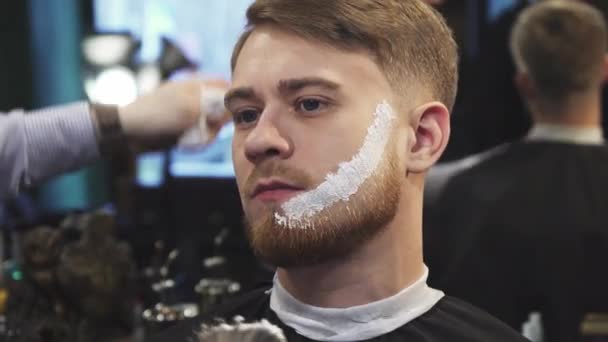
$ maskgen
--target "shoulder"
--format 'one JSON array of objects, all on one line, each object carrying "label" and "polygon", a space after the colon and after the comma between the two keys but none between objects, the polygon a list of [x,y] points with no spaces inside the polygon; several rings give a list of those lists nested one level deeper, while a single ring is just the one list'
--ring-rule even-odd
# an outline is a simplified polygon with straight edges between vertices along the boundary
[{"label": "shoulder", "polygon": [[[513,188],[526,191],[528,185],[537,185],[541,183],[554,183],[560,180],[575,176],[587,176],[602,173],[600,171],[608,172],[608,146],[594,146],[547,142],[516,142],[495,151],[475,165],[453,176],[446,186],[446,193],[456,191],[461,195],[482,199],[494,199],[501,194]],[[537,177],[542,173],[544,177]]]},{"label": "shoulder", "polygon": [[454,179],[465,179],[485,174],[501,174],[503,170],[507,169],[513,166],[515,162],[522,160],[534,158],[527,156],[533,151],[530,151],[527,144],[520,142],[516,142],[514,143],[501,145],[480,155],[476,162],[458,174],[454,175]]},{"label": "shoulder", "polygon": [[[603,162],[608,160],[608,146],[604,145],[597,146],[591,145],[584,145],[555,142],[533,141],[520,141],[513,143],[500,146],[483,154],[478,163],[458,174],[461,175],[476,175],[490,171],[503,175],[513,171],[524,171],[527,169],[536,169],[540,167],[544,167],[549,163],[553,163],[556,161],[562,161],[566,158],[566,162],[578,158],[592,157],[596,161]],[[572,157],[570,160],[566,157]]]},{"label": "shoulder", "polygon": [[447,341],[454,342],[461,341],[474,342],[478,341],[509,342],[524,342],[528,340],[510,327],[487,313],[463,301],[453,297],[446,296],[442,299],[429,311],[406,326],[410,326],[417,331],[426,331],[427,336],[433,337],[428,341]]},{"label": "shoulder", "polygon": [[431,168],[426,178],[425,187],[425,202],[433,203],[441,194],[446,186],[451,183],[453,179],[461,175],[469,174],[471,170],[476,170],[480,165],[484,164],[488,161],[501,156],[511,146],[508,144],[504,144],[483,152],[457,160],[439,164]]},{"label": "shoulder", "polygon": [[537,180],[538,173],[553,167],[556,162],[562,162],[565,151],[564,147],[569,150],[569,147],[556,144],[532,143],[522,141],[504,145],[492,150],[488,153],[474,165],[453,176],[446,185],[439,202],[454,202],[453,196],[458,197],[457,203],[475,203],[479,205],[495,203],[512,189],[525,189],[525,184],[534,184]]}]

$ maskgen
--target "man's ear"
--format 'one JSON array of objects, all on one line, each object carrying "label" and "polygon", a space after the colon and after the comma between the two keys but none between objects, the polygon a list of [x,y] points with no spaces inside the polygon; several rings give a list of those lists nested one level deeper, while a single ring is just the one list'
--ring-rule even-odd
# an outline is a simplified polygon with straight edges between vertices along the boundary
[{"label": "man's ear", "polygon": [[414,110],[411,117],[410,124],[414,131],[415,139],[412,139],[409,148],[410,157],[408,163],[408,172],[421,173],[426,171],[434,164],[435,164],[445,149],[447,145],[450,134],[450,117],[449,112],[445,105],[439,102],[432,102],[423,105]]},{"label": "man's ear", "polygon": [[520,95],[524,99],[530,99],[535,97],[536,91],[532,81],[527,73],[519,71],[514,75],[514,83]]}]

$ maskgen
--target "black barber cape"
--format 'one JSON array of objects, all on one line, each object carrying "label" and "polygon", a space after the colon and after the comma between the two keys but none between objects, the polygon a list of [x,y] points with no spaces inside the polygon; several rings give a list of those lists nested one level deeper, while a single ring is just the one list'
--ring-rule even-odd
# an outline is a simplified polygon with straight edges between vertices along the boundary
[{"label": "black barber cape", "polygon": [[[501,322],[484,312],[460,300],[450,297],[443,297],[435,306],[421,316],[393,331],[366,341],[373,341],[442,342],[515,342],[528,340]],[[314,341],[298,334],[294,330],[282,323],[276,315],[270,308],[270,295],[268,291],[269,287],[265,287],[240,296],[220,307],[212,317],[232,318],[237,315],[241,315],[248,321],[255,321],[266,319],[281,328],[289,342],[295,342]],[[180,324],[165,331],[151,340],[155,342],[182,341],[196,341],[194,331],[200,330],[201,322],[205,322],[205,318],[197,318]]]},{"label": "black barber cape", "polygon": [[541,313],[545,342],[577,342],[582,319],[587,313],[608,312],[608,148],[601,145],[583,145],[558,142],[528,141],[509,144],[473,167],[453,177],[443,191],[431,215],[425,217],[424,238],[425,261],[432,271],[429,285],[443,290],[447,294],[461,298],[488,312],[516,329],[520,329],[532,311]]}]

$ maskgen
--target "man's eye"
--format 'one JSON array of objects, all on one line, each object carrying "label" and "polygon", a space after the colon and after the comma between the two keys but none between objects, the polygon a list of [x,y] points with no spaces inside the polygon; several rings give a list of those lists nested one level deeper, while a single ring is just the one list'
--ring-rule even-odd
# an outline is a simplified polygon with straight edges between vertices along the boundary
[{"label": "man's eye", "polygon": [[323,101],[316,99],[303,99],[297,103],[297,110],[303,112],[312,112],[320,110],[326,105]]},{"label": "man's eye", "polygon": [[249,109],[235,113],[234,116],[234,120],[236,124],[249,124],[254,123],[258,120],[259,114],[257,110]]}]

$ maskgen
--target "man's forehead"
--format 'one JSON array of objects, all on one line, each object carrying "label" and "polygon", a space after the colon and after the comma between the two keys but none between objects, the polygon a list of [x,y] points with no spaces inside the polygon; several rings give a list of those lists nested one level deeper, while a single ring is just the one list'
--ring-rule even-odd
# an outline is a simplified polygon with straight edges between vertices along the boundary
[{"label": "man's forehead", "polygon": [[[261,46],[266,47],[270,45],[281,46],[286,51],[307,51],[308,48],[315,47],[314,52],[317,54],[322,54],[334,50],[333,52],[340,51],[317,39],[309,39],[299,35],[289,30],[274,24],[261,24],[252,29],[243,45],[241,53],[251,49],[255,49]],[[264,50],[269,54],[277,51]],[[262,52],[256,50],[257,53]]]},{"label": "man's forehead", "polygon": [[244,44],[237,60],[233,74],[233,85],[239,87],[245,86],[256,87],[261,81],[276,88],[282,80],[318,78],[327,80],[337,84],[346,86],[357,82],[372,83],[388,83],[385,76],[370,55],[363,51],[350,51],[334,48],[322,42],[303,38],[286,30],[270,25],[265,25],[254,29]]},{"label": "man's forehead", "polygon": [[[301,74],[296,77],[322,76],[310,74],[325,69],[335,69],[334,60],[345,53],[330,47],[318,41],[309,40],[274,26],[264,25],[254,30],[245,42],[237,60],[233,75],[235,79],[244,74],[251,73],[256,74],[274,72],[285,70],[291,75],[295,72]],[[282,79],[288,75],[282,75]]]}]

